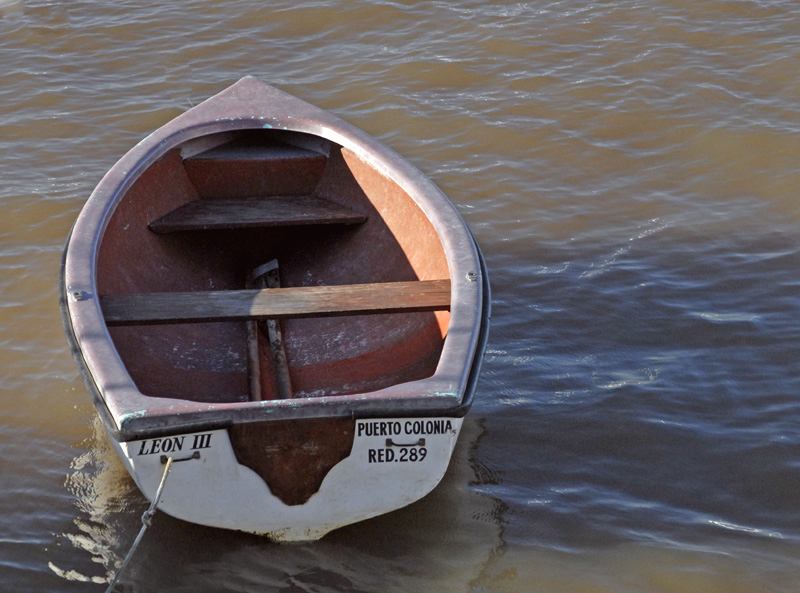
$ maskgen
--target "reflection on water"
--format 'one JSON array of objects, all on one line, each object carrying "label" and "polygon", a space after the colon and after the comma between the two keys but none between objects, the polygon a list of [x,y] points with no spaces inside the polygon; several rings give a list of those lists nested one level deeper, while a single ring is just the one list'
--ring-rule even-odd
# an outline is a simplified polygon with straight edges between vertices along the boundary
[{"label": "reflection on water", "polygon": [[97,583],[106,583],[112,578],[126,552],[125,547],[129,543],[121,540],[130,526],[128,520],[138,508],[137,498],[144,499],[141,495],[136,496],[137,488],[122,464],[105,434],[98,416],[92,422],[92,436],[81,445],[86,450],[73,460],[65,485],[73,493],[78,515],[74,520],[75,530],[62,534],[75,548],[91,555],[92,562],[99,564],[105,575],[84,575],[73,569],[64,569],[50,562],[49,566],[55,573],[66,580]]}]

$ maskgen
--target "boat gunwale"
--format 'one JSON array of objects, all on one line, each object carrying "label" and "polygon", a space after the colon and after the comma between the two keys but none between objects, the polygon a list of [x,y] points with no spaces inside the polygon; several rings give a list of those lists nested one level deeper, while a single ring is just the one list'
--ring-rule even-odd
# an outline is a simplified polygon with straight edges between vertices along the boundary
[{"label": "boat gunwale", "polygon": [[[108,171],[92,193],[74,227],[65,249],[61,285],[63,291],[62,314],[76,358],[97,403],[102,402],[107,414],[100,414],[108,430],[124,441],[149,435],[208,429],[209,424],[221,427],[237,422],[349,416],[354,417],[463,416],[469,408],[483,351],[489,310],[487,278],[479,249],[456,209],[436,185],[408,161],[376,139],[334,115],[248,76],[239,82],[160,127],[132,148]],[[98,302],[96,270],[100,244],[114,209],[140,175],[167,152],[197,138],[210,134],[272,128],[317,136],[351,150],[361,160],[399,184],[434,225],[445,252],[452,285],[451,315],[448,331],[437,369],[431,377],[365,393],[301,399],[227,403],[209,403],[148,396],[139,392],[116,351]],[[222,116],[230,110],[229,102],[237,110],[272,111],[270,123],[265,115]],[[259,101],[255,106],[236,94],[259,94]]]}]

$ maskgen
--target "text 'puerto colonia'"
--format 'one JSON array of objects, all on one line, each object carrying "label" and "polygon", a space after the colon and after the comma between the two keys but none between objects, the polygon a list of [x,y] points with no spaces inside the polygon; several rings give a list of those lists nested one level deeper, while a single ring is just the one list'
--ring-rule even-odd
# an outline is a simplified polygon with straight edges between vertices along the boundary
[{"label": "text 'puerto colonia'", "polygon": [[424,435],[432,435],[445,434],[453,432],[453,427],[450,419],[438,419],[436,420],[416,420],[394,421],[363,421],[358,423],[357,432],[358,437],[365,436],[369,437],[382,436],[401,436]]}]

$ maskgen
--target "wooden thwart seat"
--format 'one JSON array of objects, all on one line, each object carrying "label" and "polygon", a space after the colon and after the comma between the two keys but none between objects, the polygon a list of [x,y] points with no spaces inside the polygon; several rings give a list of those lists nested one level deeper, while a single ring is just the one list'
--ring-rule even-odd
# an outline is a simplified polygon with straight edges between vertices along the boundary
[{"label": "wooden thwart seat", "polygon": [[279,319],[402,312],[446,310],[450,308],[450,279],[440,280],[380,283],[332,286],[321,286],[242,290],[122,294],[100,296],[100,303],[108,326],[188,323],[258,319]]},{"label": "wooden thwart seat", "polygon": [[151,223],[149,227],[152,231],[161,234],[182,231],[198,230],[233,229],[320,224],[356,224],[366,221],[366,216],[341,205],[310,195],[292,195],[261,197],[210,199],[195,200],[182,206]]}]

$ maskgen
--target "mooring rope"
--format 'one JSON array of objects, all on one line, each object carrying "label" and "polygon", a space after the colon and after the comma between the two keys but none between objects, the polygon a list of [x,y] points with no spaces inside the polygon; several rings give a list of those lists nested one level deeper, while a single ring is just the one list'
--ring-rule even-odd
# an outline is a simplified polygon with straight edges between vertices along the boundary
[{"label": "mooring rope", "polygon": [[155,515],[156,509],[173,462],[173,458],[169,457],[166,461],[166,465],[158,488],[149,508],[143,514],[141,519],[142,526],[129,551],[106,591],[106,593],[111,593],[119,578],[126,567],[133,554],[143,537],[145,532],[150,525],[153,516]]}]

